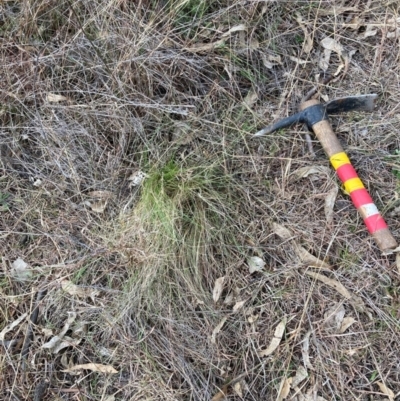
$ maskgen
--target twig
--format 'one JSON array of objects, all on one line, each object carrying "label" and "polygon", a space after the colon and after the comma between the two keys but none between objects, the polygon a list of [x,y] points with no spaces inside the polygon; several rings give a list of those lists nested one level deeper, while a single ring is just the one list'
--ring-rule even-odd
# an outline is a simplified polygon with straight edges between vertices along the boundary
[{"label": "twig", "polygon": [[308,149],[312,159],[315,159],[316,157],[316,155],[314,151],[311,137],[309,133],[308,132],[305,134],[305,138],[307,145]]},{"label": "twig", "polygon": [[226,395],[228,391],[228,388],[232,386],[247,376],[251,373],[258,369],[266,363],[265,361],[259,363],[245,372],[241,374],[230,380],[224,384],[219,392],[212,398],[215,399],[219,399],[218,394],[222,393]]},{"label": "twig", "polygon": [[306,93],[304,97],[301,99],[301,103],[302,103],[311,99],[317,92],[320,85],[326,85],[332,81],[333,79],[338,78],[333,75],[329,75],[328,77],[324,78],[324,80],[316,85]]},{"label": "twig", "polygon": [[29,349],[33,336],[33,327],[36,323],[38,318],[40,301],[42,300],[47,290],[44,285],[38,292],[36,297],[35,304],[34,308],[31,314],[29,323],[21,353],[22,365],[23,370],[25,370],[25,360],[28,353]]}]

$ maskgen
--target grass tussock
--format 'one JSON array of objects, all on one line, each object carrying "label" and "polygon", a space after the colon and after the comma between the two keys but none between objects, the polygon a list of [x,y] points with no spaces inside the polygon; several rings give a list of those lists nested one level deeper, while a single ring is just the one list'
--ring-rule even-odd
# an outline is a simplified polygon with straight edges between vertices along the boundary
[{"label": "grass tussock", "polygon": [[[0,399],[69,400],[270,400],[368,400],[377,394],[394,400],[400,390],[398,374],[399,330],[399,274],[394,256],[382,256],[357,216],[347,195],[339,190],[331,219],[326,216],[326,197],[338,183],[319,144],[298,125],[255,140],[252,135],[266,124],[295,112],[301,97],[318,82],[316,94],[325,100],[360,93],[378,92],[380,109],[373,113],[332,117],[335,130],[393,232],[399,238],[400,145],[397,118],[399,63],[397,51],[399,10],[396,2],[324,1],[217,2],[197,1],[7,1],[0,5],[0,378]],[[327,36],[339,42],[343,49],[332,53],[325,67],[323,41]],[[268,356],[259,356],[270,347],[279,325],[285,325],[275,349]],[[307,275],[316,259],[326,262],[319,275]],[[256,257],[264,263],[260,271],[249,273],[249,260]],[[338,74],[328,85],[320,83],[331,74]]]}]

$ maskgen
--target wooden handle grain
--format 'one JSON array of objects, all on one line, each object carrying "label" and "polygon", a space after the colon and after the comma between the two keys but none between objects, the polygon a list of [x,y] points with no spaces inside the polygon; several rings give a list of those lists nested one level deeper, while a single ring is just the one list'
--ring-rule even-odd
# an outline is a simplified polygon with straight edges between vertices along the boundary
[{"label": "wooden handle grain", "polygon": [[337,174],[343,184],[346,191],[350,196],[353,203],[366,224],[368,230],[383,253],[388,254],[394,251],[398,246],[396,241],[390,232],[386,223],[363,184],[342,147],[328,120],[323,120],[311,126],[322,146]]}]

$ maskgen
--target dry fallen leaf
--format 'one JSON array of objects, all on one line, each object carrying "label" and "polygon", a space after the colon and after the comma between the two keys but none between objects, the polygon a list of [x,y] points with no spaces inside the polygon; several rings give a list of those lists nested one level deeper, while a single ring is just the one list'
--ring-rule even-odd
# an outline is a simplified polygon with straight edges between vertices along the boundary
[{"label": "dry fallen leaf", "polygon": [[357,295],[352,293],[345,288],[338,280],[331,279],[326,276],[322,274],[307,271],[306,274],[317,279],[318,280],[333,288],[339,293],[349,300],[352,305],[357,311],[362,312],[367,314],[370,320],[374,319],[364,303],[363,299]]},{"label": "dry fallen leaf", "polygon": [[88,327],[87,326],[87,322],[83,321],[80,321],[75,324],[73,328],[73,335],[76,336],[82,336],[86,334],[87,332]]},{"label": "dry fallen leaf", "polygon": [[216,279],[213,291],[213,298],[214,302],[217,302],[219,299],[222,293],[224,287],[225,276]]},{"label": "dry fallen leaf", "polygon": [[97,213],[103,213],[107,205],[108,201],[103,199],[93,202],[89,202],[90,206],[92,210],[93,211]]},{"label": "dry fallen leaf", "polygon": [[221,39],[214,42],[208,43],[203,43],[195,44],[194,46],[186,48],[185,50],[195,52],[200,52],[212,50],[223,45],[224,45],[225,41],[224,39]]},{"label": "dry fallen leaf", "polygon": [[307,369],[314,370],[314,368],[310,361],[309,352],[309,338],[311,334],[311,331],[308,331],[305,335],[302,342],[302,346],[301,353],[302,351],[303,362]]},{"label": "dry fallen leaf", "polygon": [[338,42],[334,40],[335,39],[329,37],[325,37],[325,38],[321,40],[321,45],[322,45],[324,49],[326,49],[330,51],[333,51],[338,54],[339,57],[343,56],[342,55],[343,50],[343,46]]},{"label": "dry fallen leaf", "polygon": [[305,36],[303,44],[303,51],[308,54],[310,53],[313,47],[313,42],[311,37],[308,31],[300,14],[297,14],[296,20],[303,31]]},{"label": "dry fallen leaf", "polygon": [[400,28],[398,28],[394,31],[388,32],[386,36],[389,39],[393,38],[397,38],[400,37]]},{"label": "dry fallen leaf", "polygon": [[395,396],[394,392],[383,383],[381,382],[377,382],[377,384],[379,387],[381,392],[387,396],[388,396],[389,400],[390,401],[394,401],[395,397]]},{"label": "dry fallen leaf", "polygon": [[254,273],[255,272],[260,271],[264,268],[265,264],[264,260],[262,258],[255,256],[248,258],[247,263],[249,267],[249,270],[250,274]]},{"label": "dry fallen leaf", "polygon": [[234,301],[234,295],[235,294],[231,293],[227,295],[223,302],[224,304],[229,305],[233,303]]},{"label": "dry fallen leaf", "polygon": [[[328,269],[332,269],[330,265],[314,256],[303,247],[292,240],[291,243],[299,259],[304,263],[311,267],[321,268]],[[273,232],[277,235],[284,240],[288,240],[294,237],[292,232],[290,230],[279,224],[274,222],[272,226]]]},{"label": "dry fallen leaf", "polygon": [[11,323],[7,325],[3,329],[0,333],[0,341],[3,341],[5,337],[6,334],[17,326],[27,317],[27,313],[24,313],[17,319]]},{"label": "dry fallen leaf", "polygon": [[212,333],[211,339],[211,343],[215,344],[216,342],[216,337],[222,328],[225,323],[227,319],[227,317],[224,317],[214,329]]},{"label": "dry fallen leaf", "polygon": [[396,257],[396,266],[399,273],[400,273],[400,252],[397,252]]},{"label": "dry fallen leaf", "polygon": [[61,286],[63,290],[64,291],[70,295],[75,296],[81,297],[83,298],[88,297],[92,298],[92,299],[99,294],[99,291],[91,288],[87,288],[81,287],[72,283],[71,281],[67,280],[62,280],[61,282]]},{"label": "dry fallen leaf", "polygon": [[109,349],[103,346],[99,346],[98,348],[99,354],[103,356],[108,357],[108,358],[112,356],[115,351]]},{"label": "dry fallen leaf", "polygon": [[333,4],[328,8],[326,9],[318,8],[318,14],[322,16],[337,15],[343,14],[344,13],[357,12],[360,10],[356,7],[347,7]]},{"label": "dry fallen leaf", "polygon": [[344,22],[343,27],[353,29],[351,30],[355,30],[359,29],[362,23],[359,16],[357,15],[353,17],[348,23],[345,23]]},{"label": "dry fallen leaf", "polygon": [[393,28],[399,26],[400,24],[400,17],[395,17],[394,16],[390,17],[387,21],[387,24],[392,26]]},{"label": "dry fallen leaf", "polygon": [[343,320],[340,328],[339,331],[340,334],[344,333],[350,326],[356,322],[356,320],[352,317],[345,317]]},{"label": "dry fallen leaf", "polygon": [[211,401],[221,401],[225,399],[228,392],[228,385],[224,385],[219,392],[212,397]]},{"label": "dry fallen leaf", "polygon": [[87,195],[93,198],[108,199],[112,197],[113,196],[112,192],[105,190],[98,190],[96,191],[90,191]]},{"label": "dry fallen leaf", "polygon": [[292,388],[293,388],[297,387],[301,382],[307,378],[308,378],[308,373],[306,368],[301,365],[297,368],[294,378],[293,376],[293,379],[291,384]]},{"label": "dry fallen leaf", "polygon": [[314,165],[310,166],[306,166],[298,169],[294,171],[291,175],[297,178],[303,178],[307,177],[311,175],[324,175],[328,177],[331,173],[331,171],[328,167],[324,166],[317,165]]},{"label": "dry fallen leaf", "polygon": [[378,30],[374,24],[368,24],[366,27],[365,32],[364,30],[363,38],[372,37],[370,36],[375,36],[377,34]]},{"label": "dry fallen leaf", "polygon": [[258,95],[256,91],[252,89],[250,89],[245,98],[243,101],[243,104],[249,107],[253,106],[257,101],[258,99]]},{"label": "dry fallen leaf", "polygon": [[[328,70],[330,58],[332,51],[336,53],[339,57],[339,59],[343,59],[343,48],[341,44],[333,39],[334,38],[324,37],[326,38],[322,39],[321,44],[324,49],[324,53],[323,57],[321,57],[319,64],[320,68],[324,71]],[[337,76],[337,73],[333,74]]]},{"label": "dry fallen leaf", "polygon": [[306,274],[322,282],[330,287],[334,289],[344,297],[347,299],[351,299],[352,298],[352,294],[338,281],[333,279],[331,279],[324,275],[319,273],[308,271],[307,270]]},{"label": "dry fallen leaf", "polygon": [[47,342],[42,345],[42,348],[47,349],[51,349],[55,347],[61,340],[62,337],[58,336],[54,336]]},{"label": "dry fallen leaf", "polygon": [[228,31],[223,34],[222,33],[222,37],[226,37],[231,35],[231,34],[235,32],[246,31],[247,29],[246,25],[242,24],[239,24],[229,29],[229,31]]},{"label": "dry fallen leaf", "polygon": [[70,356],[70,358],[68,353],[63,353],[60,360],[61,364],[63,367],[68,369],[69,368],[72,366],[73,366],[73,356]]},{"label": "dry fallen leaf", "polygon": [[283,381],[282,379],[276,400],[277,401],[283,401],[289,395],[292,381],[292,378],[283,378]]},{"label": "dry fallen leaf", "polygon": [[238,381],[238,382],[234,384],[233,389],[237,395],[241,398],[243,398],[243,392],[242,385],[241,381]]},{"label": "dry fallen leaf", "polygon": [[325,198],[325,205],[324,209],[326,220],[328,224],[332,223],[333,219],[333,210],[338,192],[338,186],[334,185],[332,189],[330,190]]},{"label": "dry fallen leaf", "polygon": [[58,103],[59,102],[68,100],[68,98],[64,96],[61,95],[48,92],[46,96],[46,101],[54,103]]},{"label": "dry fallen leaf", "polygon": [[319,67],[325,72],[328,70],[329,66],[330,57],[331,53],[330,51],[325,49],[323,56],[322,55],[319,61]]},{"label": "dry fallen leaf", "polygon": [[241,309],[245,303],[246,301],[245,299],[244,301],[240,301],[236,303],[233,307],[233,311],[235,312]]},{"label": "dry fallen leaf", "polygon": [[287,240],[293,237],[293,233],[290,230],[279,224],[274,222],[272,225],[273,231],[276,235],[278,235],[281,239],[286,240]]},{"label": "dry fallen leaf", "polygon": [[76,338],[74,339],[70,337],[66,336],[65,336],[62,341],[55,345],[52,351],[55,355],[56,354],[63,349],[71,346],[75,347],[80,344],[80,343],[82,340],[82,338]]},{"label": "dry fallen leaf", "polygon": [[[77,315],[75,312],[68,312],[68,317],[66,323],[65,323],[63,328],[59,334],[51,338],[49,341],[42,345],[42,348],[46,349],[50,349],[54,351],[55,348],[59,345],[70,328],[70,327],[75,320]],[[57,347],[58,351],[57,352],[60,350]]]},{"label": "dry fallen leaf", "polygon": [[295,243],[295,249],[296,253],[300,260],[304,263],[309,267],[321,268],[326,269],[331,269],[331,266],[322,260],[321,260],[313,255],[309,252],[303,247]]},{"label": "dry fallen leaf", "polygon": [[257,315],[250,315],[247,319],[248,322],[252,324],[253,323],[254,323],[258,320],[259,316],[260,315],[255,314]]},{"label": "dry fallen leaf", "polygon": [[337,280],[331,279],[322,274],[311,272],[306,272],[307,275],[313,277],[318,280],[322,282],[328,286],[335,289],[338,293],[342,295],[349,300],[352,305],[357,311],[362,312],[367,314],[370,320],[372,320],[372,316],[370,312],[366,307],[362,298],[355,294],[353,294],[347,290],[345,286]]},{"label": "dry fallen leaf", "polygon": [[45,338],[49,337],[53,335],[54,335],[54,333],[52,329],[43,327],[42,329],[41,327],[41,332],[42,332]]},{"label": "dry fallen leaf", "polygon": [[33,275],[32,271],[29,267],[29,266],[23,259],[19,258],[18,258],[11,264],[12,268],[10,272],[11,274],[16,280],[23,281],[29,280],[32,276]]},{"label": "dry fallen leaf", "polygon": [[259,48],[260,46],[260,42],[256,39],[258,38],[252,37],[248,43],[248,45],[251,50],[255,50]]},{"label": "dry fallen leaf", "polygon": [[95,372],[115,374],[119,372],[110,365],[97,364],[93,363],[89,363],[87,364],[76,365],[62,371],[67,373],[72,372],[79,370],[90,370]]},{"label": "dry fallen leaf", "polygon": [[282,65],[282,60],[280,55],[278,54],[274,55],[270,54],[269,56],[268,54],[268,60],[271,62],[276,63]]},{"label": "dry fallen leaf", "polygon": [[268,55],[268,56],[263,53],[262,52],[262,57],[263,63],[266,68],[271,69],[276,65],[280,65],[282,64],[281,57],[278,55]]},{"label": "dry fallen leaf", "polygon": [[143,182],[147,176],[145,173],[139,170],[131,174],[128,180],[131,181],[130,186],[135,187],[140,186]]},{"label": "dry fallen leaf", "polygon": [[275,330],[274,335],[267,349],[263,351],[260,352],[259,355],[261,357],[267,356],[271,354],[276,350],[279,345],[281,341],[286,327],[287,320],[285,317],[278,325]]},{"label": "dry fallen leaf", "polygon": [[339,303],[334,305],[331,309],[326,312],[324,316],[325,320],[324,321],[324,325],[335,330],[336,332],[340,330],[345,315],[345,311],[344,307],[342,303]]},{"label": "dry fallen leaf", "polygon": [[289,59],[295,62],[300,65],[304,65],[311,62],[312,61],[303,60],[299,58],[293,56],[289,56]]}]

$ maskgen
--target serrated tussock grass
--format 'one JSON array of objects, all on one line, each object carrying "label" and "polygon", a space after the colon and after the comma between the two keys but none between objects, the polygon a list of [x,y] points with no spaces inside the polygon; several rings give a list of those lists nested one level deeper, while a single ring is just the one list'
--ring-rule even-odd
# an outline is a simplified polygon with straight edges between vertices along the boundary
[{"label": "serrated tussock grass", "polygon": [[[131,283],[133,287],[130,293],[135,293],[134,297],[150,305],[156,298],[162,303],[157,306],[174,308],[174,300],[169,298],[166,288],[170,286],[174,288],[174,298],[190,294],[197,299],[210,298],[210,289],[206,287],[204,278],[209,272],[206,261],[213,253],[212,249],[222,238],[234,235],[230,232],[232,213],[227,198],[232,183],[217,165],[199,166],[187,166],[172,159],[163,165],[152,167],[142,185],[138,202],[128,214],[120,217],[121,224],[124,226],[123,235],[126,242],[130,236],[133,241],[141,243],[146,256],[140,267],[133,265],[134,277]],[[155,298],[146,294],[149,290],[153,291],[157,286],[161,295]],[[140,296],[136,289],[140,286]]]}]

